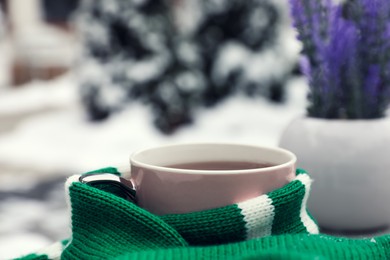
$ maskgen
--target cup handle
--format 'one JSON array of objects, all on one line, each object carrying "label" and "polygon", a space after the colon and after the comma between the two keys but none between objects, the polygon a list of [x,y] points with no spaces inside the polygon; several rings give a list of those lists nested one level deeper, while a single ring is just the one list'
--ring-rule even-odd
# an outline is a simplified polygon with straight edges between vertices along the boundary
[{"label": "cup handle", "polygon": [[88,185],[93,186],[101,184],[106,184],[115,186],[119,188],[123,191],[126,196],[126,199],[134,203],[136,203],[136,194],[135,187],[132,181],[111,173],[94,173],[96,174],[91,174],[81,175],[79,179],[80,182]]}]

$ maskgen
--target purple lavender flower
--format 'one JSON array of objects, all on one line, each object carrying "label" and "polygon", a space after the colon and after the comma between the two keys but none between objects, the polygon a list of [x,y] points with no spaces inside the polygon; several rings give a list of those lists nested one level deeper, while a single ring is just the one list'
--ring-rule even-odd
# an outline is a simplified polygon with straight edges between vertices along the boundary
[{"label": "purple lavender flower", "polygon": [[364,86],[367,97],[374,106],[376,104],[375,103],[379,93],[379,87],[381,83],[380,73],[380,69],[379,65],[372,64],[369,67],[366,79]]},{"label": "purple lavender flower", "polygon": [[350,0],[344,5],[333,4],[330,0],[290,0],[292,17],[298,32],[298,38],[303,44],[302,70],[309,80],[311,105],[308,109],[309,116],[327,118],[373,118],[382,117],[390,101],[390,0]]},{"label": "purple lavender flower", "polygon": [[308,56],[301,56],[299,62],[300,67],[302,72],[306,77],[310,79],[311,72],[311,68],[310,63],[307,57]]},{"label": "purple lavender flower", "polygon": [[341,116],[339,112],[340,108],[340,99],[344,98],[344,92],[350,93],[350,90],[345,88],[349,86],[342,80],[348,76],[345,75],[347,71],[353,75],[356,70],[356,53],[357,29],[353,23],[340,18],[341,8],[335,8],[331,14],[329,33],[329,40],[322,53],[321,51],[323,63],[320,67],[324,67],[324,71],[326,71],[323,81],[327,82],[327,86],[328,95],[325,97],[327,102],[323,105],[327,110],[323,113],[330,117],[337,117]]}]

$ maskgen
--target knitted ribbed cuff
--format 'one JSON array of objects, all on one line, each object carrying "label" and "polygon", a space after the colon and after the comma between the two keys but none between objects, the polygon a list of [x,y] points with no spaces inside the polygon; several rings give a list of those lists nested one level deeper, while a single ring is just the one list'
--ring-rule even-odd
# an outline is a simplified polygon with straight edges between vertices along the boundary
[{"label": "knitted ribbed cuff", "polygon": [[148,260],[166,259],[175,260],[195,260],[199,259],[222,260],[241,259],[249,260],[256,259],[279,260],[347,260],[355,259],[364,260],[379,260],[390,259],[390,235],[380,237],[364,239],[352,239],[336,237],[326,235],[298,234],[286,234],[284,235],[270,236],[262,238],[250,240],[238,243],[220,245],[218,246],[193,247],[175,248],[160,250],[150,250],[125,254],[114,259],[119,260],[131,260],[129,259]]},{"label": "knitted ribbed cuff", "polygon": [[308,175],[302,171],[298,171],[295,180],[280,189],[244,202],[215,209],[191,213],[160,216],[154,215],[119,196],[106,191],[110,187],[102,187],[98,189],[79,182],[79,176],[75,176],[69,179],[66,185],[69,192],[69,200],[72,211],[72,239],[69,245],[62,254],[62,258],[73,258],[84,254],[108,257],[117,256],[126,252],[175,247],[182,247],[190,245],[209,245],[230,243],[249,239],[277,234],[294,233],[318,233],[317,225],[308,214],[306,210],[306,201],[310,187],[311,181]]},{"label": "knitted ribbed cuff", "polygon": [[[365,259],[369,260],[390,259],[390,236],[359,240],[312,234],[318,232],[318,228],[306,210],[306,202],[310,188],[311,180],[304,171],[298,170],[294,180],[282,188],[250,200],[220,208],[191,213],[160,216],[153,215],[121,197],[120,191],[113,189],[106,185],[96,188],[79,182],[79,176],[70,177],[66,184],[72,220],[72,237],[38,253],[29,255],[22,259],[55,259],[61,256],[61,259],[188,259],[329,259]],[[121,175],[115,168],[109,168],[111,173]],[[107,168],[95,172],[108,172]]]},{"label": "knitted ribbed cuff", "polygon": [[207,245],[228,243],[246,240],[254,238],[280,234],[310,233],[314,234],[318,234],[318,227],[306,210],[306,203],[310,189],[311,181],[310,177],[302,170],[298,170],[296,178],[287,185],[281,188],[264,195],[236,204],[215,209],[185,214],[166,215],[161,217],[162,219],[180,233],[190,245]]}]

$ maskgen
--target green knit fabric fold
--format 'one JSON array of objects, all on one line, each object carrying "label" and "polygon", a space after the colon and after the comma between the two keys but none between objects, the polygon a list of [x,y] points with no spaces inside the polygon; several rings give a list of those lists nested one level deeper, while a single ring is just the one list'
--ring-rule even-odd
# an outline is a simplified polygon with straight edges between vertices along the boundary
[{"label": "green knit fabric fold", "polygon": [[390,237],[386,236],[375,238],[357,240],[345,238],[340,238],[324,235],[300,234],[287,234],[254,239],[237,243],[228,244],[217,246],[175,248],[159,250],[151,250],[120,255],[116,260],[139,259],[151,260],[164,259],[176,259],[180,260],[203,259],[289,259],[293,259],[298,260],[303,259],[352,260],[379,260],[390,259]]},{"label": "green knit fabric fold", "polygon": [[178,232],[158,217],[140,208],[134,204],[122,198],[112,194],[87,185],[75,182],[69,188],[69,192],[72,211],[72,236],[70,245],[66,247],[61,257],[63,259],[72,259],[83,256],[87,259],[110,258],[117,256],[123,252],[138,251],[152,249],[188,246],[187,242],[180,236]]},{"label": "green knit fabric fold", "polygon": [[[126,200],[107,186],[92,187],[79,182],[79,176],[71,176],[66,183],[67,195],[71,209],[72,237],[38,253],[27,256],[23,259],[54,259],[59,256],[63,259],[341,259],[390,259],[390,236],[386,236],[362,240],[358,240],[328,236],[319,234],[317,225],[306,209],[306,202],[309,195],[311,180],[307,173],[302,170],[297,170],[296,178],[284,187],[241,203],[204,211],[173,215],[157,216]],[[123,175],[111,166],[110,173]],[[108,172],[103,169],[94,172]]]},{"label": "green knit fabric fold", "polygon": [[[77,256],[87,255],[89,259],[102,257],[106,258],[120,255],[127,252],[134,252],[153,249],[184,247],[194,245],[211,245],[237,242],[256,237],[272,235],[272,231],[276,229],[275,234],[286,233],[309,233],[307,226],[314,226],[313,233],[318,233],[318,228],[310,218],[308,224],[302,222],[302,204],[306,214],[306,208],[303,203],[303,199],[308,191],[306,183],[309,187],[311,181],[307,174],[299,174],[292,182],[277,190],[244,202],[219,208],[192,213],[157,216],[114,194],[103,190],[105,186],[98,189],[76,181],[69,181],[69,195],[72,212],[72,241],[62,254],[62,259],[71,259]],[[285,207],[286,211],[274,212],[278,207]]]},{"label": "green knit fabric fold", "polygon": [[253,238],[279,234],[314,233],[318,233],[318,227],[312,218],[308,218],[304,197],[309,192],[311,180],[307,174],[297,175],[296,179],[284,187],[245,202],[215,209],[185,214],[166,215],[161,217],[162,219],[180,233],[190,245],[207,245],[231,243]]}]

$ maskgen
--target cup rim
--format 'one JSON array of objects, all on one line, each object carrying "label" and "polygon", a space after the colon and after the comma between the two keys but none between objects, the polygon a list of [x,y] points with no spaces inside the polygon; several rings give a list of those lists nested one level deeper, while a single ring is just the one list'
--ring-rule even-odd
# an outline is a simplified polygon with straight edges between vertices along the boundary
[{"label": "cup rim", "polygon": [[[266,172],[282,169],[291,165],[295,165],[297,161],[296,155],[290,151],[279,147],[264,146],[247,144],[235,143],[199,142],[194,143],[185,143],[165,145],[148,148],[139,150],[133,153],[130,157],[130,165],[133,166],[144,168],[152,170],[173,173],[182,174],[205,175],[220,174],[229,175],[246,174]],[[277,151],[286,154],[291,158],[287,162],[267,167],[250,169],[230,170],[209,170],[187,169],[182,169],[164,166],[159,166],[146,163],[142,162],[133,158],[143,152],[166,148],[185,146],[207,146],[205,145],[213,146],[217,145],[236,146],[247,147],[271,151]]]}]

